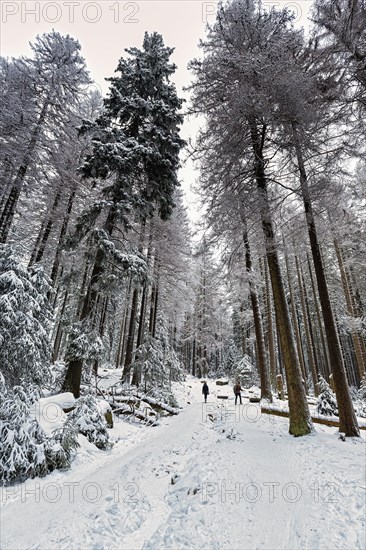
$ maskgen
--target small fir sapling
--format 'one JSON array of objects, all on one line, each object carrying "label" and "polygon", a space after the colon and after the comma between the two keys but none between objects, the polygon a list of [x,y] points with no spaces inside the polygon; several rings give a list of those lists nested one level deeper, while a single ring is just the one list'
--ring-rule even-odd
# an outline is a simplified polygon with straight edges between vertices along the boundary
[{"label": "small fir sapling", "polygon": [[318,385],[320,393],[318,397],[317,404],[317,412],[322,415],[327,416],[338,416],[338,408],[336,398],[328,383],[320,375]]},{"label": "small fir sapling", "polygon": [[47,439],[45,447],[45,453],[48,465],[49,471],[53,471],[55,469],[59,469],[61,470],[69,468],[73,459],[76,455],[77,449],[80,446],[77,439],[78,433],[78,427],[72,420],[68,418],[62,427],[53,431],[51,438]]},{"label": "small fir sapling", "polygon": [[88,440],[99,448],[104,450],[110,448],[109,436],[107,430],[105,418],[98,408],[97,399],[91,394],[81,397],[76,401],[76,405],[69,415],[69,419],[78,429],[80,433],[86,436]]},{"label": "small fir sapling", "polygon": [[360,387],[357,393],[356,406],[357,414],[359,417],[366,418],[366,378],[363,378],[361,382]]}]

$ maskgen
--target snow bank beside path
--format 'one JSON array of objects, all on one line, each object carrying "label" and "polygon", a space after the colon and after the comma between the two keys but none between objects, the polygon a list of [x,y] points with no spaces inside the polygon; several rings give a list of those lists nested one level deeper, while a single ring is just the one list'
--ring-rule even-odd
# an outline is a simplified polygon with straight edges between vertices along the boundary
[{"label": "snow bank beside path", "polygon": [[153,428],[117,422],[112,432],[116,443],[111,451],[83,450],[68,472],[55,472],[46,478],[2,489],[2,550],[25,549],[162,550],[289,549],[320,550],[341,549],[353,550],[365,548],[365,445],[363,440],[339,440],[336,429],[317,425],[315,435],[293,439],[288,433],[288,419],[261,414],[259,405],[250,403],[235,407],[233,394],[226,402],[217,399],[220,388],[209,380],[210,393],[207,405],[202,404],[201,382],[189,377],[184,385],[175,385],[179,403],[186,408],[177,416],[162,418],[159,426]]}]

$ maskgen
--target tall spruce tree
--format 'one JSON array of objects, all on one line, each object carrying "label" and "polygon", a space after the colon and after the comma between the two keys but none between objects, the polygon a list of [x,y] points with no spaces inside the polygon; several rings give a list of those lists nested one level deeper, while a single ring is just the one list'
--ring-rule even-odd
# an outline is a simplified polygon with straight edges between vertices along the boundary
[{"label": "tall spruce tree", "polygon": [[[135,278],[143,277],[144,261],[136,254],[125,254],[118,249],[118,245],[134,220],[144,224],[147,219],[157,214],[163,219],[167,219],[173,210],[173,192],[178,185],[177,172],[179,165],[179,153],[185,142],[179,137],[179,126],[184,118],[179,113],[182,104],[170,79],[176,68],[169,60],[174,49],[165,46],[161,35],[155,32],[151,34],[145,33],[142,49],[132,48],[125,50],[128,56],[120,59],[117,69],[118,76],[107,79],[111,84],[108,96],[104,102],[104,110],[95,123],[85,123],[84,131],[92,134],[92,151],[86,158],[82,170],[84,177],[99,180],[100,196],[79,218],[71,243],[75,245],[84,237],[93,233],[95,248],[95,258],[87,291],[83,303],[79,319],[85,325],[90,324],[92,313],[97,304],[98,283],[104,275],[106,258],[120,271],[128,272]],[[82,358],[69,359],[64,388],[72,389],[75,396],[79,396]],[[114,231],[118,229],[118,239],[114,238]]]}]

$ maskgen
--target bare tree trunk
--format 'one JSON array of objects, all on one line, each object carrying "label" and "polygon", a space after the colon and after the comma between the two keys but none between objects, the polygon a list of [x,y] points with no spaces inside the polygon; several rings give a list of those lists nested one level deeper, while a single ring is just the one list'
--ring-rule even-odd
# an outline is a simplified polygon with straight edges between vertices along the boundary
[{"label": "bare tree trunk", "polygon": [[[334,239],[334,244],[336,252],[339,267],[341,275],[342,284],[347,306],[347,310],[348,314],[352,317],[356,317],[356,316],[351,295],[352,295],[349,278],[346,269],[344,262],[342,251],[340,246],[336,239]],[[351,334],[355,354],[356,366],[357,367],[359,382],[363,379],[365,375],[365,366],[362,355],[362,349],[358,334],[356,330],[352,329]]]},{"label": "bare tree trunk", "polygon": [[46,97],[40,114],[34,130],[24,155],[21,165],[18,170],[17,174],[13,183],[2,213],[0,221],[0,243],[6,243],[8,236],[22,188],[28,169],[42,130],[43,128],[51,98]]},{"label": "bare tree trunk", "polygon": [[298,133],[298,128],[296,123],[292,123],[293,135],[294,142],[300,175],[300,182],[313,260],[326,333],[331,364],[336,390],[340,423],[340,431],[345,433],[346,436],[360,436],[355,413],[352,402],[348,385],[339,339],[331,305],[323,264],[320,251],[312,206],[308,185],[307,177]]},{"label": "bare tree trunk", "polygon": [[54,342],[52,357],[52,362],[53,362],[57,361],[59,353],[63,330],[62,332],[62,320],[68,298],[68,292],[66,289],[63,302],[60,313],[58,325]]},{"label": "bare tree trunk", "polygon": [[138,305],[138,296],[139,292],[136,286],[133,291],[129,324],[129,328],[128,333],[126,347],[126,353],[124,363],[122,378],[122,383],[130,383],[131,364],[132,362],[134,343],[136,322]]},{"label": "bare tree trunk", "polygon": [[39,248],[40,243],[45,230],[46,225],[46,221],[47,220],[43,219],[40,227],[38,233],[29,262],[28,266],[30,266],[34,264],[36,255]]},{"label": "bare tree trunk", "polygon": [[270,292],[270,285],[269,280],[268,265],[266,259],[264,259],[264,268],[266,301],[267,325],[268,338],[269,356],[270,372],[272,387],[274,390],[276,387],[276,377],[277,373],[276,362],[276,356],[275,343],[273,322],[272,315],[272,302]]},{"label": "bare tree trunk", "polygon": [[329,355],[327,345],[324,334],[323,326],[319,307],[317,294],[314,281],[311,265],[309,256],[307,253],[307,261],[310,278],[315,309],[316,315],[320,336],[323,353],[323,357],[325,365],[325,368],[327,375],[328,380],[331,372]]},{"label": "bare tree trunk", "polygon": [[259,196],[261,211],[261,220],[264,237],[276,315],[276,321],[280,339],[282,358],[284,362],[287,382],[290,422],[289,431],[292,435],[299,436],[310,433],[313,429],[300,366],[298,361],[291,324],[279,262],[277,247],[272,221],[267,189],[267,182],[265,174],[265,163],[263,155],[263,151],[266,129],[264,125],[260,135],[255,121],[250,121],[251,136],[255,165],[255,175]]},{"label": "bare tree trunk", "polygon": [[269,376],[265,348],[262,321],[258,296],[255,284],[252,278],[252,262],[249,241],[245,222],[242,215],[243,231],[243,240],[245,248],[246,271],[248,275],[249,290],[252,307],[256,337],[258,365],[259,369],[261,388],[261,399],[265,399],[271,402],[273,400],[272,396]]},{"label": "bare tree trunk", "polygon": [[41,261],[53,226],[54,220],[54,216],[60,200],[61,196],[61,185],[59,185],[58,189],[54,198],[52,206],[49,213],[47,223],[42,224],[39,235],[38,234],[37,242],[33,250],[32,255],[29,262],[29,266],[40,261]]},{"label": "bare tree trunk", "polygon": [[295,329],[295,336],[297,348],[298,358],[299,356],[300,365],[303,377],[305,384],[306,392],[307,390],[307,382],[306,384],[307,374],[303,357],[301,341],[296,308],[295,299],[292,287],[291,276],[289,267],[289,263],[287,253],[285,253],[285,262],[287,275],[288,285],[290,297],[292,318],[293,325]]},{"label": "bare tree trunk", "polygon": [[69,222],[77,188],[77,182],[74,182],[74,187],[73,187],[69,196],[66,212],[63,220],[59,237],[55,255],[51,272],[51,280],[55,283],[57,278],[59,267],[61,254],[64,241],[67,231]]},{"label": "bare tree trunk", "polygon": [[154,282],[153,282],[150,300],[150,306],[149,327],[149,331],[152,337],[155,337],[156,330],[157,310],[158,305],[159,285],[159,260],[157,256],[155,256],[154,265],[154,273],[153,278]]},{"label": "bare tree trunk", "polygon": [[[84,321],[89,318],[95,311],[98,295],[97,284],[104,271],[103,260],[104,262],[104,251],[98,247],[86,295],[83,302],[79,319],[80,321]],[[80,390],[81,376],[83,364],[83,359],[71,359],[68,363],[63,389],[65,391],[71,391],[77,399],[80,395]],[[110,236],[112,233],[114,222],[114,214],[109,212],[104,228]]]},{"label": "bare tree trunk", "polygon": [[[130,316],[129,328],[126,346],[126,352],[122,377],[122,381],[125,383],[130,383],[131,371],[131,366],[133,358],[134,347],[135,337],[136,323],[138,308],[139,289],[136,285],[133,291]],[[139,252],[142,253],[144,245],[145,233],[145,226],[143,223],[141,226],[141,231],[139,241]]]},{"label": "bare tree trunk", "polygon": [[128,337],[128,332],[129,326],[128,321],[130,314],[130,305],[132,302],[132,279],[130,279],[128,291],[127,296],[126,306],[123,327],[123,339],[121,352],[120,359],[120,365],[123,366],[127,343]]},{"label": "bare tree trunk", "polygon": [[313,344],[310,333],[310,320],[308,316],[308,311],[306,305],[306,300],[304,290],[304,281],[302,280],[299,262],[297,255],[295,257],[296,269],[300,294],[302,310],[304,326],[308,356],[310,371],[312,378],[315,396],[319,394],[318,388],[318,384],[317,369],[314,351]]},{"label": "bare tree trunk", "polygon": [[[136,346],[136,351],[143,344],[144,336],[145,318],[146,314],[147,294],[147,284],[145,283],[143,287],[140,309],[140,315],[138,327],[138,332]],[[133,372],[132,381],[132,385],[139,386],[141,379],[141,373],[139,367],[136,365]]]}]

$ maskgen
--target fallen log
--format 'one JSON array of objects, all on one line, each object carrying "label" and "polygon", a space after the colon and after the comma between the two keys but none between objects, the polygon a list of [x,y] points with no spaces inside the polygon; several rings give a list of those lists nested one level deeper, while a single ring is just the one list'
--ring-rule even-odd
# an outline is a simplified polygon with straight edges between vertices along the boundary
[{"label": "fallen log", "polygon": [[115,403],[110,403],[112,409],[114,414],[121,415],[131,416],[139,420],[144,422],[148,425],[153,426],[157,425],[157,419],[154,415],[154,418],[149,418],[145,410],[145,414],[135,409],[131,410],[131,408],[127,405],[122,404],[118,405],[114,404]]},{"label": "fallen log", "polygon": [[[325,417],[311,416],[313,422],[333,427],[339,427],[339,422],[331,419],[326,419]],[[289,417],[289,412],[284,410],[273,409],[266,407],[261,407],[261,412],[267,414],[272,414],[275,416],[285,417]],[[366,425],[359,425],[359,429],[366,430]]]},{"label": "fallen log", "polygon": [[133,397],[135,397],[140,400],[149,404],[152,408],[158,412],[165,411],[172,415],[177,415],[179,414],[179,410],[156,399],[148,396],[146,395],[139,395],[133,395]]}]

